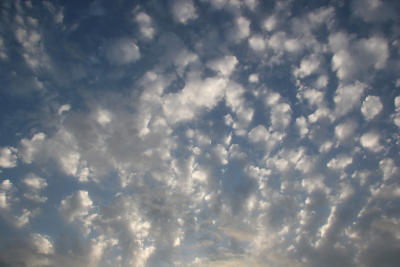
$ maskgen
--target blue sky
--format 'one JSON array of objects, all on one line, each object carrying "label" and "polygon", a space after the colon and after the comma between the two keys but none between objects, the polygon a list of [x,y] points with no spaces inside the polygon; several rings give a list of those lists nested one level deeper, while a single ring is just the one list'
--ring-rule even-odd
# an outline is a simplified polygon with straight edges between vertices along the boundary
[{"label": "blue sky", "polygon": [[296,1],[216,0],[132,1],[16,1],[1,1],[0,8],[0,245],[0,266],[263,266],[267,267],[302,266],[397,266],[400,261],[400,75],[400,4],[396,1],[366,0]]}]

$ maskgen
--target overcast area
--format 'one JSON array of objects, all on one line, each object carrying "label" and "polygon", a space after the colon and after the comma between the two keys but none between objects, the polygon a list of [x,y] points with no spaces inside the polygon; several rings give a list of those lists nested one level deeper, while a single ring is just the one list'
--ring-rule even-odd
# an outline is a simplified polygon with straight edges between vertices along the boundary
[{"label": "overcast area", "polygon": [[117,267],[211,266],[298,267],[397,267],[400,262],[400,3],[395,0],[266,1],[256,0],[40,1],[2,0],[0,8],[0,266]]}]

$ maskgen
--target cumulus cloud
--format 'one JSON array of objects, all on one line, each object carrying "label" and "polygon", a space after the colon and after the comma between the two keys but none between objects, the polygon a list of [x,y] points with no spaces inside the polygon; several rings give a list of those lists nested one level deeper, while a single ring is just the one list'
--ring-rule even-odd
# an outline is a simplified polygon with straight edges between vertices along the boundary
[{"label": "cumulus cloud", "polygon": [[358,82],[356,82],[356,83],[348,85],[343,86],[343,85],[338,87],[335,94],[334,98],[335,106],[335,110],[338,116],[341,116],[346,114],[356,107],[360,105],[361,103],[361,98],[366,88],[366,85],[362,83]]},{"label": "cumulus cloud", "polygon": [[369,0],[365,1],[357,0],[352,0],[352,10],[354,15],[362,19],[367,22],[381,22],[395,18],[395,13],[391,3],[386,1],[376,0]]},{"label": "cumulus cloud", "polygon": [[397,96],[394,100],[395,112],[392,117],[393,117],[393,120],[394,124],[400,128],[400,96]]},{"label": "cumulus cloud", "polygon": [[380,144],[380,136],[378,133],[374,132],[369,132],[364,134],[363,134],[360,139],[360,142],[363,147],[374,152],[378,152],[382,150],[383,147]]},{"label": "cumulus cloud", "polygon": [[194,20],[198,17],[197,13],[196,8],[192,0],[177,0],[172,3],[172,12],[176,20],[181,23],[184,24],[188,23],[190,20]]},{"label": "cumulus cloud", "polygon": [[17,149],[12,147],[2,147],[4,148],[0,148],[0,167],[3,168],[12,168],[17,166]]},{"label": "cumulus cloud", "polygon": [[122,38],[111,43],[107,49],[106,54],[106,56],[110,63],[118,65],[124,65],[132,63],[140,59],[140,52],[139,48],[135,42],[135,41],[129,38]]},{"label": "cumulus cloud", "polygon": [[248,41],[249,42],[249,46],[254,50],[259,52],[265,50],[266,46],[266,43],[263,37],[259,35],[254,35],[250,37]]},{"label": "cumulus cloud", "polygon": [[27,191],[24,195],[24,197],[30,200],[41,203],[46,201],[48,197],[42,196],[40,195],[42,190],[46,188],[47,184],[46,180],[32,173],[30,174],[29,174],[24,178],[23,182],[27,189]]},{"label": "cumulus cloud", "polygon": [[153,38],[155,34],[155,28],[154,28],[152,20],[150,16],[144,12],[140,12],[135,15],[135,20],[138,24],[139,26],[140,32],[144,38],[149,39],[153,39]]},{"label": "cumulus cloud", "polygon": [[71,222],[75,220],[83,217],[89,213],[89,211],[92,207],[93,203],[89,196],[88,192],[83,190],[79,190],[68,196],[62,200],[60,205],[59,210],[62,216],[67,222]]},{"label": "cumulus cloud", "polygon": [[377,96],[367,96],[363,102],[361,109],[362,113],[367,120],[371,120],[381,112],[383,107],[382,103],[379,97]]},{"label": "cumulus cloud", "polygon": [[332,67],[337,73],[338,78],[341,80],[346,81],[363,76],[371,69],[379,70],[384,68],[389,56],[389,48],[387,42],[387,40],[379,36],[373,36],[367,39],[362,39],[356,40],[351,36],[342,32],[338,32],[330,35],[329,39],[329,43],[334,54],[332,58]]},{"label": "cumulus cloud", "polygon": [[[396,204],[400,198],[398,182],[399,156],[400,98],[397,94],[399,58],[394,11],[399,6],[393,1],[355,0],[345,4],[340,1],[302,6],[294,1],[178,0],[158,5],[148,0],[135,5],[119,1],[111,6],[104,1],[95,0],[70,23],[71,4],[46,1],[2,1],[2,20],[11,30],[2,32],[0,39],[0,64],[5,71],[2,75],[2,96],[0,166],[0,223],[4,229],[0,245],[0,266],[226,266],[398,266],[399,222]],[[30,87],[42,88],[38,91],[21,90]]]}]

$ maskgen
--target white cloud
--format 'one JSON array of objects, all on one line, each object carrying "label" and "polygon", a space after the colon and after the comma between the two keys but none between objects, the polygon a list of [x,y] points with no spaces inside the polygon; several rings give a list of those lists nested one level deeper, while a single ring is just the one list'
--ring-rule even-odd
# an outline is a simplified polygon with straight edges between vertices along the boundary
[{"label": "white cloud", "polygon": [[250,34],[250,21],[246,18],[242,16],[240,16],[236,18],[235,23],[235,27],[236,29],[233,34],[234,34],[234,38],[239,41],[243,40],[243,39],[248,37]]},{"label": "white cloud", "polygon": [[48,10],[53,16],[54,21],[59,24],[62,24],[64,19],[63,9],[62,7],[58,8],[55,6],[54,6],[52,2],[48,1],[43,1],[42,3]]},{"label": "white cloud", "polygon": [[383,174],[383,180],[386,181],[397,176],[395,175],[398,174],[399,170],[399,169],[396,165],[393,159],[389,158],[384,158],[379,162],[379,166]]},{"label": "white cloud", "polygon": [[135,17],[135,21],[138,23],[142,36],[147,39],[153,39],[153,38],[155,34],[155,29],[154,29],[152,20],[150,16],[144,12],[138,12]]},{"label": "white cloud", "polygon": [[350,157],[345,155],[341,155],[337,157],[332,159],[327,163],[327,167],[332,169],[339,170],[343,170],[349,165],[353,162],[352,157]]},{"label": "white cloud", "polygon": [[107,49],[106,54],[106,56],[110,63],[112,63],[118,65],[124,65],[132,63],[140,59],[140,57],[141,57],[139,48],[134,40],[129,38],[122,38],[120,39],[115,41],[111,43]]},{"label": "white cloud", "polygon": [[226,79],[218,77],[204,79],[204,81],[195,79],[188,81],[186,85],[181,92],[168,94],[163,100],[163,108],[169,122],[174,123],[191,119],[199,112],[204,109],[212,109],[223,97],[227,83]]},{"label": "white cloud", "polygon": [[235,69],[236,66],[238,62],[237,58],[234,56],[229,55],[224,57],[209,61],[207,64],[208,67],[215,71],[219,74],[223,76],[230,76]]},{"label": "white cloud", "polygon": [[296,125],[298,129],[299,133],[302,139],[303,138],[307,135],[307,134],[309,131],[307,121],[305,118],[306,117],[299,117],[297,118],[296,119]]},{"label": "white cloud", "polygon": [[395,112],[392,116],[394,124],[398,127],[400,128],[400,96],[397,96],[394,100]]},{"label": "white cloud", "polygon": [[220,164],[225,165],[229,162],[228,161],[227,159],[228,153],[226,149],[223,145],[219,144],[214,148],[214,152],[216,155],[217,159]]},{"label": "white cloud", "polygon": [[194,20],[198,17],[196,9],[192,0],[175,0],[172,5],[172,12],[176,20],[181,23],[184,24],[188,23],[190,20]]},{"label": "white cloud", "polygon": [[26,176],[23,180],[23,182],[27,190],[27,191],[24,195],[24,197],[33,201],[41,203],[45,202],[47,199],[47,197],[41,196],[41,191],[47,187],[47,183],[46,180],[32,173]]},{"label": "white cloud", "polygon": [[357,128],[357,124],[355,122],[351,121],[346,121],[346,122],[339,124],[335,127],[335,134],[337,138],[341,141],[344,141],[350,138],[350,137],[354,137],[354,133],[356,128]]},{"label": "white cloud", "polygon": [[93,207],[93,203],[89,196],[88,192],[83,190],[79,190],[68,196],[62,200],[60,205],[59,210],[62,216],[67,222],[71,222],[78,218],[84,217],[84,216],[88,215],[89,211]]},{"label": "white cloud", "polygon": [[248,81],[251,83],[258,83],[259,81],[259,75],[256,73],[252,73],[254,74],[249,75]]},{"label": "white cloud", "polygon": [[1,60],[5,60],[9,57],[8,56],[6,52],[5,45],[4,47],[4,42],[3,38],[0,37],[0,58]]},{"label": "white cloud", "polygon": [[377,96],[372,96],[370,95],[366,97],[362,105],[361,110],[361,111],[364,116],[366,120],[370,120],[380,113],[383,107],[382,103],[379,97]]},{"label": "white cloud", "polygon": [[355,38],[340,31],[339,33],[331,34],[329,38],[329,44],[334,53],[332,60],[332,68],[337,71],[337,75],[340,80],[347,81],[353,80],[365,75],[369,69],[381,70],[385,67],[389,54],[389,48],[387,42],[387,40],[379,36],[373,36],[367,39],[352,40]]},{"label": "white cloud", "polygon": [[346,114],[361,104],[361,98],[366,88],[366,84],[357,82],[349,85],[340,85],[337,89],[334,97],[335,107],[335,112],[338,116],[342,116]]},{"label": "white cloud", "polygon": [[272,92],[267,95],[265,101],[268,106],[269,106],[270,110],[270,130],[282,132],[288,127],[291,121],[291,109],[290,105],[284,102],[281,97],[279,93]]},{"label": "white cloud", "polygon": [[21,228],[28,224],[30,220],[30,219],[33,215],[31,211],[27,209],[23,209],[21,215],[15,217],[14,221],[15,225],[17,228]]},{"label": "white cloud", "polygon": [[266,42],[262,36],[260,35],[254,35],[250,37],[248,41],[249,42],[249,46],[254,50],[258,52],[265,50],[266,46]]},{"label": "white cloud", "polygon": [[360,142],[363,147],[368,149],[374,152],[378,152],[382,150],[383,147],[380,144],[380,136],[378,133],[374,132],[370,132],[363,134],[360,139]]},{"label": "white cloud", "polygon": [[2,147],[4,148],[0,148],[0,167],[3,168],[12,168],[17,166],[17,154],[18,150],[16,148],[10,147]]},{"label": "white cloud", "polygon": [[267,31],[271,31],[275,29],[277,25],[277,19],[274,15],[270,16],[264,21],[263,26]]},{"label": "white cloud", "polygon": [[20,143],[21,147],[19,152],[23,161],[28,164],[32,163],[32,162],[35,158],[37,155],[42,149],[43,144],[47,136],[43,133],[36,133],[38,134],[34,134],[30,140],[25,138],[21,139]]},{"label": "white cloud", "polygon": [[31,238],[32,242],[38,253],[46,255],[55,253],[54,252],[54,248],[52,242],[48,236],[43,235],[37,233],[31,234]]},{"label": "white cloud", "polygon": [[14,28],[14,33],[15,37],[18,42],[22,47],[22,57],[25,61],[25,62],[32,71],[36,72],[43,68],[50,68],[50,58],[46,51],[44,43],[45,41],[42,37],[39,27],[37,18],[29,17],[24,21],[22,17],[24,15],[22,10],[19,10],[17,15],[16,24]]},{"label": "white cloud", "polygon": [[0,185],[0,208],[3,209],[8,209],[10,204],[11,196],[10,194],[12,193],[13,186],[12,182],[8,179],[6,179],[2,181]]},{"label": "white cloud", "polygon": [[250,141],[255,143],[262,142],[266,142],[270,135],[266,128],[262,125],[259,125],[254,128],[248,133],[248,137]]},{"label": "white cloud", "polygon": [[352,0],[352,10],[354,15],[361,18],[367,22],[376,22],[389,20],[395,18],[396,16],[395,8],[391,6],[391,2],[379,0]]},{"label": "white cloud", "polygon": [[302,78],[306,77],[312,74],[318,70],[320,66],[320,62],[318,58],[314,55],[309,56],[311,57],[303,58],[298,69],[297,67],[294,72],[295,76]]},{"label": "white cloud", "polygon": [[111,122],[112,118],[111,113],[107,110],[103,109],[99,109],[97,113],[96,119],[98,123],[102,125],[103,126],[105,126]]},{"label": "white cloud", "polygon": [[58,115],[62,115],[63,113],[68,112],[71,108],[72,107],[68,104],[63,104],[65,105],[60,106],[58,110]]}]

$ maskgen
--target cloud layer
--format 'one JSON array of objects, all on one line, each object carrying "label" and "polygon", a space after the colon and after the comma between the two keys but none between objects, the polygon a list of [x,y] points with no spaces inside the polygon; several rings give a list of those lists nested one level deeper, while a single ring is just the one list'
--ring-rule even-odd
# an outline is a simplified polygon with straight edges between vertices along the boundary
[{"label": "cloud layer", "polygon": [[11,266],[308,266],[397,266],[400,259],[400,189],[399,176],[400,78],[400,23],[396,12],[400,7],[396,1],[340,1],[304,6],[300,1],[217,0],[113,2],[99,0],[76,3],[61,3],[10,0],[1,2],[0,47],[1,82],[0,147],[0,266]]}]

